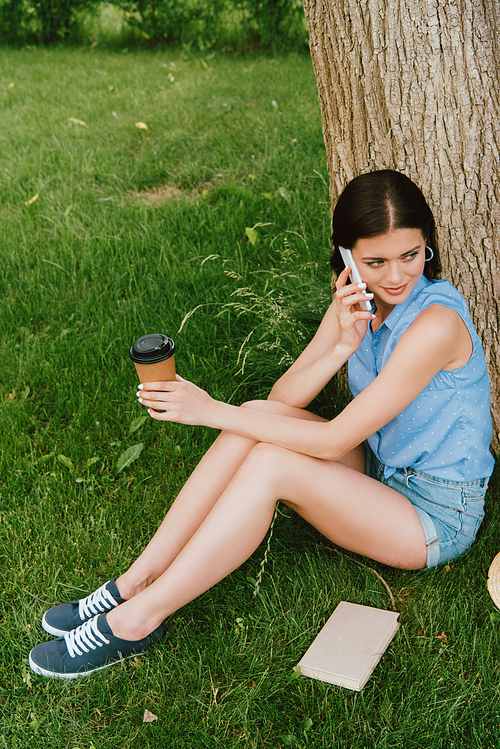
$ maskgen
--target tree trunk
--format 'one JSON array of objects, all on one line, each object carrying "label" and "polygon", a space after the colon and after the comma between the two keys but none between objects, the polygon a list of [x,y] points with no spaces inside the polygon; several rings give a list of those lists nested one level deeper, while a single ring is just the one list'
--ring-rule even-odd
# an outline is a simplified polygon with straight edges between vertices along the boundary
[{"label": "tree trunk", "polygon": [[492,409],[495,436],[493,445],[497,454],[500,446],[500,352],[499,348],[500,248],[500,121],[499,98],[500,7],[497,0],[304,0],[312,59],[318,85],[330,181],[330,195],[333,203],[348,180],[360,173],[379,168],[397,168],[415,181],[428,199],[436,219],[444,275],[456,285],[469,303],[471,314],[484,345],[492,384]]}]

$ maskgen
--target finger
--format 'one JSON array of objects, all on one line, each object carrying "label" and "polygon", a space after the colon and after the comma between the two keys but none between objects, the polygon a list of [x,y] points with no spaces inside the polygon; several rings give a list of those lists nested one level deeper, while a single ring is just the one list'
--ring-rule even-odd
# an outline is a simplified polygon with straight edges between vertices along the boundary
[{"label": "finger", "polygon": [[161,407],[166,407],[170,403],[167,393],[165,393],[154,391],[148,392],[140,391],[135,395],[137,395],[139,403],[144,406],[158,408],[161,404]]},{"label": "finger", "polygon": [[143,394],[138,394],[138,403],[144,406],[148,407],[152,407],[156,405],[156,403],[152,398],[148,396],[144,397]]},{"label": "finger", "polygon": [[366,320],[370,321],[376,317],[375,315],[368,311],[362,310],[357,310],[353,312],[352,313],[352,317],[353,317],[355,321]]},{"label": "finger", "polygon": [[148,413],[150,417],[156,420],[161,421],[173,421],[172,416],[166,411],[158,411],[152,408],[148,408]]},{"label": "finger", "polygon": [[175,389],[176,385],[176,381],[156,381],[154,382],[141,383],[138,387],[139,390],[146,391],[171,391]]},{"label": "finger", "polygon": [[339,298],[342,298],[347,295],[355,293],[359,293],[361,291],[366,291],[367,286],[365,282],[361,282],[363,283],[348,284],[339,288],[338,288],[336,296]]},{"label": "finger", "polygon": [[351,268],[352,267],[348,266],[338,275],[335,286],[338,291],[341,288],[345,287],[346,284],[348,279],[349,273],[351,272]]},{"label": "finger", "polygon": [[358,292],[347,296],[343,296],[341,299],[341,303],[344,307],[349,308],[359,303],[368,301],[374,298],[373,293],[369,292]]}]

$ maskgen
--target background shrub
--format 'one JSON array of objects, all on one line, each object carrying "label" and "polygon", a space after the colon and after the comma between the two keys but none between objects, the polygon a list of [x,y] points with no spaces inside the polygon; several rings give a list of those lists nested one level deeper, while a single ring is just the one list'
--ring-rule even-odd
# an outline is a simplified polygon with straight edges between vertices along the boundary
[{"label": "background shrub", "polygon": [[80,23],[85,14],[96,13],[102,4],[97,0],[0,0],[0,39],[5,42],[12,43],[22,43],[38,41],[48,45],[68,38]]},{"label": "background shrub", "polygon": [[138,31],[143,40],[173,44],[186,43],[201,47],[212,46],[216,41],[222,16],[230,4],[227,0],[117,0],[115,5],[125,11],[127,24]]},{"label": "background shrub", "polygon": [[243,10],[244,16],[243,25],[256,43],[263,48],[270,49],[280,49],[292,47],[299,48],[307,43],[307,35],[302,0],[240,0],[240,6]]},{"label": "background shrub", "polygon": [[[202,50],[212,48],[243,51],[287,51],[307,48],[307,31],[302,0],[116,0],[106,3],[95,0],[0,0],[0,42],[16,45],[38,43],[49,45],[69,39],[86,43],[118,41],[125,45],[182,45]],[[117,20],[112,41],[106,21],[111,12],[115,14]],[[121,35],[116,33],[116,25],[122,31]]]}]

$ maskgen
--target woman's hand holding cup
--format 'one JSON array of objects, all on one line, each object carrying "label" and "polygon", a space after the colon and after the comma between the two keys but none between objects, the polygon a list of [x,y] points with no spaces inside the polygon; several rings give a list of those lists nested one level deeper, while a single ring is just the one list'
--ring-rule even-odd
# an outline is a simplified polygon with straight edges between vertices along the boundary
[{"label": "woman's hand holding cup", "polygon": [[146,407],[151,417],[155,419],[191,425],[211,426],[210,419],[214,406],[217,402],[207,393],[199,387],[177,375],[174,381],[143,383],[139,386],[137,394],[140,403]]}]

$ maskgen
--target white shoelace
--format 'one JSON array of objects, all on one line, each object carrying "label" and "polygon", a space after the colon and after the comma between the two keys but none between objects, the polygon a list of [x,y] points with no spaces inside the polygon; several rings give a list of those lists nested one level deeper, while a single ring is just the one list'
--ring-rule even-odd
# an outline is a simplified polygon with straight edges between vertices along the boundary
[{"label": "white shoelace", "polygon": [[100,613],[105,613],[118,605],[118,603],[107,589],[106,587],[107,583],[105,584],[84,599],[79,600],[79,616],[83,621]]},{"label": "white shoelace", "polygon": [[97,616],[96,616],[65,635],[64,637],[70,658],[73,658],[77,656],[103,646],[105,644],[109,644],[109,640],[101,633],[97,626]]}]

